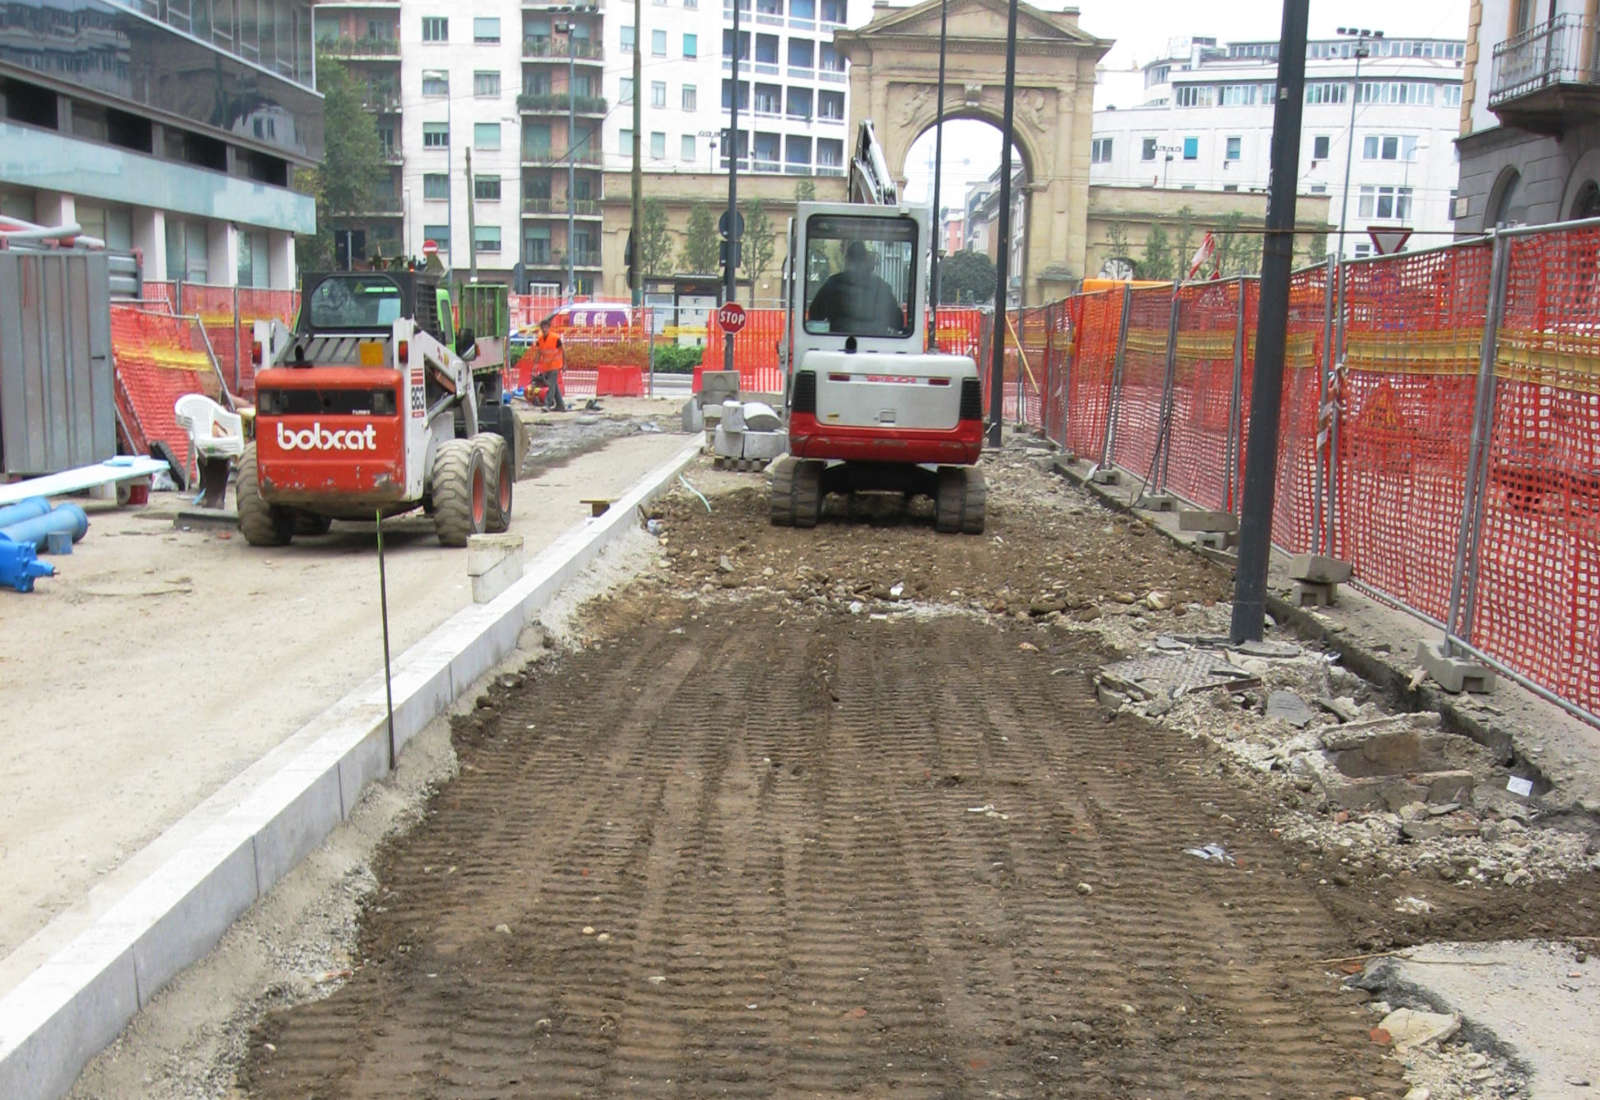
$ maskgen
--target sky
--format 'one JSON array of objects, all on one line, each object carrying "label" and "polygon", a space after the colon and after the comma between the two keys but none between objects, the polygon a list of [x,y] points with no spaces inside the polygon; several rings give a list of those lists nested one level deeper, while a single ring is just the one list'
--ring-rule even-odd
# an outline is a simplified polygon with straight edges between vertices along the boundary
[{"label": "sky", "polygon": [[[1165,52],[1169,37],[1215,36],[1221,41],[1277,39],[1280,34],[1283,8],[1280,0],[1232,0],[1228,3],[1202,3],[1192,0],[1043,0],[1037,6],[1048,10],[1077,5],[1082,29],[1092,34],[1117,41],[1102,64],[1123,68],[1145,63]],[[1311,0],[1309,38],[1333,37],[1338,26],[1354,26],[1383,31],[1386,37],[1466,37],[1467,0],[1345,0]],[[946,125],[941,197],[962,195],[966,182],[988,176],[999,163],[1000,144],[998,130],[981,122],[959,121]],[[927,202],[930,198],[934,134],[930,130],[913,145],[906,167],[908,201]]]}]

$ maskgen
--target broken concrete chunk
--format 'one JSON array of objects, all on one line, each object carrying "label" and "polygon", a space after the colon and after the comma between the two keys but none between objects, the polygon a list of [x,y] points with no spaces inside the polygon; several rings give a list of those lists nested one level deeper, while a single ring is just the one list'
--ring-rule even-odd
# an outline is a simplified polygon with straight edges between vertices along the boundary
[{"label": "broken concrete chunk", "polygon": [[1311,722],[1315,716],[1309,705],[1296,693],[1279,689],[1268,696],[1266,714],[1268,718],[1277,718],[1283,720],[1296,728],[1303,728]]},{"label": "broken concrete chunk", "polygon": [[1451,1037],[1458,1031],[1462,1020],[1459,1015],[1435,1013],[1401,1007],[1385,1017],[1379,1026],[1390,1034],[1396,1050],[1404,1050],[1427,1043],[1440,1042]]},{"label": "broken concrete chunk", "polygon": [[1338,697],[1320,696],[1314,701],[1317,706],[1337,718],[1340,722],[1345,723],[1356,721],[1360,716],[1359,706],[1353,698],[1347,697]]},{"label": "broken concrete chunk", "polygon": [[[1336,751],[1335,765],[1341,773],[1353,778],[1362,778],[1397,774],[1416,770],[1421,764],[1421,739],[1415,730],[1405,729],[1369,736],[1353,747]],[[1325,737],[1324,744],[1328,746],[1329,738]]]}]

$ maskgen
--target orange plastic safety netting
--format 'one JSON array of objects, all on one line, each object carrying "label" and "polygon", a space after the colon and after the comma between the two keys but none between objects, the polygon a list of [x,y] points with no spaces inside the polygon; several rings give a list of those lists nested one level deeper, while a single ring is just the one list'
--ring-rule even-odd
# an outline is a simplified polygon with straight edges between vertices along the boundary
[{"label": "orange plastic safety netting", "polygon": [[1600,713],[1600,267],[1600,230],[1589,228],[1508,237],[1507,289],[1494,366],[1496,382],[1481,535],[1474,559],[1477,599],[1467,634],[1472,643],[1592,713]]},{"label": "orange plastic safety netting", "polygon": [[1244,294],[1240,280],[1188,284],[1178,291],[1179,326],[1176,340],[1170,447],[1164,487],[1210,510],[1233,510],[1235,482],[1230,479],[1228,457],[1233,453],[1235,401],[1235,351],[1241,332],[1241,312]]},{"label": "orange plastic safety netting", "polygon": [[1167,351],[1173,296],[1170,286],[1133,289],[1129,296],[1128,309],[1129,314],[1120,389],[1118,395],[1112,452],[1112,460],[1142,478],[1152,476],[1158,446],[1165,387]]},{"label": "orange plastic safety netting", "polygon": [[1334,525],[1336,555],[1351,562],[1357,579],[1439,620],[1447,615],[1466,480],[1480,346],[1488,301],[1491,253],[1488,245],[1466,245],[1345,267],[1345,367],[1341,381]]},{"label": "orange plastic safety netting", "polygon": [[127,442],[138,452],[147,453],[154,442],[164,443],[180,463],[187,465],[190,456],[186,432],[177,425],[173,404],[184,394],[200,392],[220,401],[224,397],[212,362],[195,321],[123,304],[111,306],[111,332],[118,409],[131,437]]},{"label": "orange plastic safety netting", "polygon": [[1123,299],[1121,290],[1074,296],[1066,301],[1058,324],[1064,323],[1069,344],[1064,350],[1062,397],[1063,405],[1061,434],[1052,434],[1067,450],[1098,462],[1105,441],[1106,421],[1110,411]]}]

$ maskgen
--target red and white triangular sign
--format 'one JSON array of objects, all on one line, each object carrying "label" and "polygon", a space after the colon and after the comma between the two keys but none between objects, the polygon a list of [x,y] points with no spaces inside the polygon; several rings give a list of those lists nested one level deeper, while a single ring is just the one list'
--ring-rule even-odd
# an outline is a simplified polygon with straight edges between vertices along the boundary
[{"label": "red and white triangular sign", "polygon": [[1369,226],[1367,231],[1377,253],[1381,255],[1392,254],[1402,250],[1412,233],[1412,227],[1391,227]]}]

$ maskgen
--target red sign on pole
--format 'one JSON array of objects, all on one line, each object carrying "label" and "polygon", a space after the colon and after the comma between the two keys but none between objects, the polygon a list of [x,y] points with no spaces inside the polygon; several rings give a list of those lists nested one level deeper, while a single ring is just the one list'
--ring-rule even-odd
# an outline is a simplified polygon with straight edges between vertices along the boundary
[{"label": "red sign on pole", "polygon": [[433,239],[424,240],[421,250],[423,257],[431,257],[437,254],[438,250],[437,244]]},{"label": "red sign on pole", "polygon": [[742,306],[735,302],[730,302],[719,308],[716,315],[719,327],[729,336],[735,335],[745,326],[747,318],[746,312]]}]

